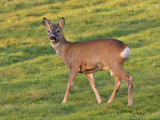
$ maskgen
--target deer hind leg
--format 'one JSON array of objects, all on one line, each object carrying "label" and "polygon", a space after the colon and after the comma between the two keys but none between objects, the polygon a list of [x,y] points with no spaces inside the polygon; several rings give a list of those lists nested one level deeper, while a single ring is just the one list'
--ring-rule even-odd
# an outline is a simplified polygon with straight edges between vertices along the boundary
[{"label": "deer hind leg", "polygon": [[122,76],[121,75],[122,80],[123,78],[126,83],[127,83],[128,87],[128,106],[132,105],[133,103],[133,88],[132,77],[128,75],[128,74],[124,72]]},{"label": "deer hind leg", "polygon": [[115,81],[115,87],[112,94],[109,99],[107,103],[111,103],[113,100],[116,94],[117,93],[121,83],[120,77],[116,75],[114,75]]},{"label": "deer hind leg", "polygon": [[89,74],[86,74],[86,75],[88,78],[91,86],[96,96],[98,103],[99,105],[102,101],[100,97],[96,87],[96,83],[94,78],[93,73]]},{"label": "deer hind leg", "polygon": [[128,75],[127,76],[128,79],[124,80],[127,82],[128,88],[128,106],[132,105],[133,103],[133,86],[132,77]]},{"label": "deer hind leg", "polygon": [[121,78],[127,83],[128,87],[128,106],[132,105],[133,103],[133,88],[132,77],[127,74],[124,70],[122,65],[117,65],[115,66],[110,68],[112,71],[113,72]]}]

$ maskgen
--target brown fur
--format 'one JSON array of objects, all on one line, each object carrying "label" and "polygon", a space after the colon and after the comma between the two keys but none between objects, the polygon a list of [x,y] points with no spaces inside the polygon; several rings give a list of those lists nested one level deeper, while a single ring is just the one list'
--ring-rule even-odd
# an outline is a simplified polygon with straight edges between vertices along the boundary
[{"label": "brown fur", "polygon": [[130,105],[134,102],[132,100],[133,92],[132,94],[133,88],[132,81],[132,77],[127,74],[124,70],[123,68],[123,64],[127,58],[123,58],[122,59],[121,54],[123,51],[127,46],[127,45],[120,41],[115,39],[101,39],[85,42],[68,42],[63,35],[62,30],[62,28],[64,24],[64,18],[62,18],[59,22],[59,24],[50,24],[48,20],[45,17],[43,20],[44,24],[46,27],[50,32],[49,34],[48,32],[48,37],[54,36],[56,38],[53,40],[51,40],[51,44],[57,52],[60,57],[66,64],[70,70],[70,75],[68,85],[65,96],[63,102],[64,103],[66,103],[69,92],[70,89],[73,84],[78,73],[82,73],[87,75],[87,76],[96,95],[98,103],[101,103],[101,99],[95,86],[95,82],[94,78],[93,73],[98,71],[105,70],[109,69],[113,74],[115,78],[115,88],[109,100],[108,99],[108,103],[111,103],[120,85],[120,78],[124,79],[128,86],[128,91],[129,95],[128,100],[128,105]]}]

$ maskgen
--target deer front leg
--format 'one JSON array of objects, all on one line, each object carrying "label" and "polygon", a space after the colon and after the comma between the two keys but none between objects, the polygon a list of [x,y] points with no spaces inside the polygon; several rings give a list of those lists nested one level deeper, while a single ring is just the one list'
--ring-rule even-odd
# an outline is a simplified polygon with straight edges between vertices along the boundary
[{"label": "deer front leg", "polygon": [[66,103],[69,92],[70,89],[74,83],[75,79],[77,75],[77,71],[75,70],[70,70],[70,72],[68,84],[66,92],[63,100],[62,104]]},{"label": "deer front leg", "polygon": [[99,105],[102,101],[97,90],[95,80],[92,72],[91,74],[86,74],[86,75],[88,78],[91,86],[96,96],[98,103]]}]

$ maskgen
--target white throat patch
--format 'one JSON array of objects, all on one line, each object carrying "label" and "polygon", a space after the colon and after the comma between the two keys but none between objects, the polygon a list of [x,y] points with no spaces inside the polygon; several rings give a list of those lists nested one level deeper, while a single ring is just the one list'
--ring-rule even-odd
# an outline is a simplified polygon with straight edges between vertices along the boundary
[{"label": "white throat patch", "polygon": [[54,48],[55,48],[59,46],[60,42],[56,44],[55,45],[53,44],[50,45]]},{"label": "white throat patch", "polygon": [[57,54],[58,54],[58,50],[56,50],[55,48],[59,46],[60,44],[60,42],[54,45],[55,44],[51,44],[51,46],[54,48]]}]

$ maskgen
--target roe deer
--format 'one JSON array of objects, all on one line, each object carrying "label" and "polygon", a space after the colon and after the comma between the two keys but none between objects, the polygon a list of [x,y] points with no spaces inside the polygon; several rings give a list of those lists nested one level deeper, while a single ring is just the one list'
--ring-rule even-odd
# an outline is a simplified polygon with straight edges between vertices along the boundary
[{"label": "roe deer", "polygon": [[97,90],[95,81],[93,73],[97,71],[105,70],[109,70],[114,77],[115,79],[115,87],[112,94],[109,99],[107,103],[111,103],[115,96],[115,95],[119,88],[121,83],[121,78],[127,83],[128,87],[128,106],[132,105],[133,103],[133,92],[132,77],[127,74],[124,70],[123,68],[123,64],[129,56],[130,54],[130,50],[128,46],[122,42],[118,40],[114,39],[101,39],[85,42],[70,42],[66,40],[62,32],[62,27],[64,26],[65,22],[64,18],[61,18],[58,24],[52,23],[50,23],[44,16],[43,21],[43,25],[47,28],[51,46],[53,47],[58,55],[65,63],[69,69],[70,71],[69,79],[67,88],[62,104],[66,103],[70,88],[74,83],[76,77],[78,73],[81,73],[86,74],[89,80],[90,84],[92,88],[95,93],[99,105],[102,101]]}]

